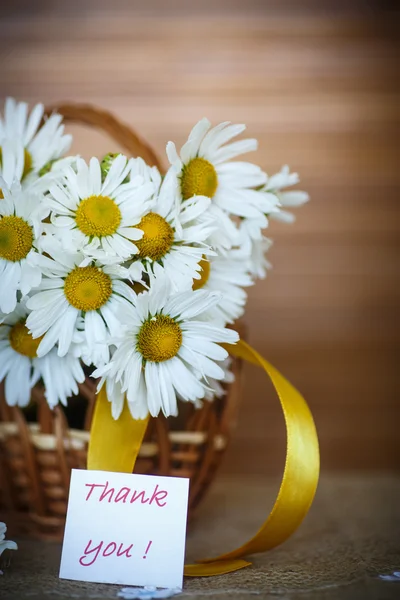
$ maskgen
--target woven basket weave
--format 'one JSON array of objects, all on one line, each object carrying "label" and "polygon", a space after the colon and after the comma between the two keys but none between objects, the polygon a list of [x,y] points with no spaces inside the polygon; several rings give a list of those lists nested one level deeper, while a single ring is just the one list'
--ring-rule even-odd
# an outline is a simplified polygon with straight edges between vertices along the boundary
[{"label": "woven basket weave", "polygon": [[[65,413],[60,406],[50,411],[39,384],[32,392],[33,415],[16,407],[7,406],[4,399],[4,389],[0,384],[0,519],[13,524],[13,529],[45,539],[61,539],[64,528],[71,468],[85,468],[90,427],[95,400],[95,382],[88,377],[79,387],[79,397],[71,399],[71,407],[78,406],[84,413],[82,430],[69,427]],[[214,476],[228,442],[230,432],[235,421],[240,389],[241,362],[234,359],[232,367],[236,381],[227,387],[225,395],[211,403],[207,402],[198,410],[186,403],[181,403],[179,418],[151,418],[135,468],[137,473],[190,477],[189,515],[202,498]],[[87,106],[61,105],[47,111],[55,110],[64,116],[65,121],[73,121],[100,129],[114,139],[128,155],[140,156],[149,164],[161,167],[159,160],[151,148],[130,129],[107,112]]]}]

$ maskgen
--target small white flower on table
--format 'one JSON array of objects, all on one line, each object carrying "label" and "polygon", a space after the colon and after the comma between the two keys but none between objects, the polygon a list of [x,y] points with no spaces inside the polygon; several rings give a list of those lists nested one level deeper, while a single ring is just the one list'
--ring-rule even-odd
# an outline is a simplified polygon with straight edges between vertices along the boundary
[{"label": "small white flower on table", "polygon": [[386,574],[382,574],[378,576],[378,578],[384,581],[396,582],[400,582],[400,571],[394,571],[393,573],[388,575]]},{"label": "small white flower on table", "polygon": [[[18,548],[17,544],[14,542],[9,540],[5,540],[5,536],[7,529],[6,525],[4,522],[0,522],[0,558],[5,549],[13,550],[17,550]],[[0,569],[0,574],[4,574],[3,573]]]},{"label": "small white flower on table", "polygon": [[126,600],[133,600],[137,599],[139,600],[162,599],[169,598],[175,595],[182,593],[182,590],[179,588],[158,588],[151,586],[146,586],[142,587],[126,587],[118,592],[117,596]]}]

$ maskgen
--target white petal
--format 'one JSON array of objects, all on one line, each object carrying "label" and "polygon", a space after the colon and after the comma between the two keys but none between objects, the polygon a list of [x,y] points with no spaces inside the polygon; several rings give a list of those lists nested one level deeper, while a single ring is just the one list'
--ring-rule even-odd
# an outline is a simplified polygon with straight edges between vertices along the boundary
[{"label": "white petal", "polygon": [[90,161],[89,170],[91,185],[91,191],[93,195],[99,195],[100,193],[102,183],[101,182],[101,173],[100,164],[97,158],[92,157]]},{"label": "white petal", "polygon": [[182,163],[178,155],[175,144],[173,142],[169,141],[166,146],[166,151],[168,159],[171,165],[177,165],[182,166]]},{"label": "white petal", "polygon": [[150,362],[146,362],[144,373],[147,391],[147,398],[149,410],[150,414],[155,418],[159,413],[162,405],[159,383],[157,364]]},{"label": "white petal", "polygon": [[174,318],[185,319],[190,319],[205,311],[216,304],[221,298],[221,294],[208,292],[203,290],[199,290],[192,292],[182,293],[172,297],[165,305],[165,313]]},{"label": "white petal", "polygon": [[239,155],[243,154],[248,152],[257,150],[258,144],[257,140],[253,139],[244,139],[246,140],[241,140],[228,145],[224,146],[217,151],[215,153],[213,161],[214,164],[218,164],[232,159]]},{"label": "white petal", "polygon": [[58,356],[65,356],[67,353],[70,347],[75,329],[75,326],[78,315],[79,314],[76,308],[69,306],[66,312],[64,313],[62,321],[62,328],[60,332],[59,341],[59,345]]},{"label": "white petal", "polygon": [[293,190],[295,191],[283,192],[278,194],[279,199],[281,202],[282,206],[287,207],[295,207],[300,206],[309,201],[309,196],[306,192],[298,190]]}]

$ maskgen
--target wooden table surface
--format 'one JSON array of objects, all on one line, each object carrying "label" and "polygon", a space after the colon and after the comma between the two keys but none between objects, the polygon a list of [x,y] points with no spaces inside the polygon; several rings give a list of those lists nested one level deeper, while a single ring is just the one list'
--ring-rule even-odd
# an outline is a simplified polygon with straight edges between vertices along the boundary
[{"label": "wooden table surface", "polygon": [[[253,158],[270,174],[286,163],[301,174],[303,188],[310,192],[312,201],[299,211],[295,226],[272,224],[268,232],[275,242],[270,257],[274,267],[268,278],[250,290],[246,317],[250,342],[302,390],[314,412],[320,436],[324,468],[379,468],[400,466],[397,445],[400,418],[396,389],[398,334],[399,169],[394,156],[399,137],[399,100],[395,13],[379,11],[378,2],[284,2],[259,0],[192,3],[180,1],[117,2],[16,1],[0,7],[0,101],[9,94],[28,101],[52,104],[62,101],[87,102],[103,106],[134,127],[162,154],[169,138],[181,145],[195,121],[205,115],[215,123],[224,120],[248,123],[248,134],[259,138],[260,148]],[[282,466],[284,442],[283,424],[278,405],[261,374],[249,369],[238,429],[224,468],[228,471],[262,473]],[[77,137],[74,149],[87,156],[115,149],[100,135],[74,128]]]},{"label": "wooden table surface", "polygon": [[[398,507],[400,500],[400,482],[393,474],[353,473],[326,473],[321,479],[319,490],[310,514],[294,536],[273,551],[254,555],[250,559],[253,566],[221,577],[184,578],[183,590],[179,600],[203,600],[207,598],[222,600],[337,600],[398,600],[398,581],[386,581],[382,578],[399,570],[400,556],[398,537],[400,518]],[[214,556],[240,546],[259,527],[266,515],[266,499],[274,496],[274,483],[268,478],[242,475],[219,477],[211,493],[188,528],[185,563],[207,556]],[[30,540],[14,535],[10,526],[7,535],[18,543],[19,550],[2,555],[11,561],[5,564],[0,586],[2,600],[88,600],[115,600],[122,586],[74,581],[58,578],[61,549],[60,543]],[[251,510],[245,510],[251,498]]]}]

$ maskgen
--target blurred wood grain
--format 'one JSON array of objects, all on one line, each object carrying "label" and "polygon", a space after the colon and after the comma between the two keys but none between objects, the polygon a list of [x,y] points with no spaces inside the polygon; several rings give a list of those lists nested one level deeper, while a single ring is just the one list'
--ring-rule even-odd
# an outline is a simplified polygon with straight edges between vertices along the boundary
[{"label": "blurred wood grain", "polygon": [[[261,146],[253,158],[270,174],[286,163],[301,174],[302,188],[311,192],[311,203],[297,211],[298,219],[294,227],[272,223],[268,232],[275,242],[270,254],[274,267],[268,278],[250,290],[247,315],[250,342],[286,374],[303,392],[313,410],[320,435],[324,468],[399,468],[398,436],[400,420],[397,384],[398,363],[399,247],[399,204],[400,176],[396,154],[399,136],[398,15],[379,10],[379,3],[255,2],[207,2],[197,8],[194,3],[130,2],[18,2],[0,9],[0,95],[53,104],[61,101],[88,102],[103,106],[137,129],[161,155],[169,138],[181,145],[192,125],[204,115],[215,123],[224,120],[248,123],[248,135],[258,137]],[[278,405],[261,374],[249,368],[238,429],[224,468],[229,471],[263,471],[281,467],[285,440]],[[114,148],[99,134],[73,127],[76,138],[74,149],[84,155],[101,155]]]}]

